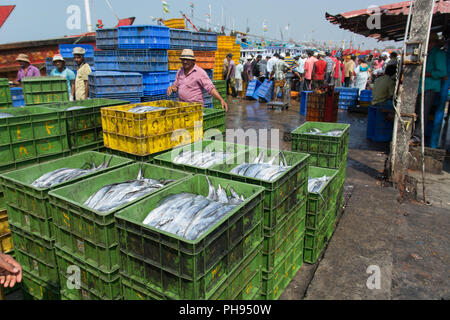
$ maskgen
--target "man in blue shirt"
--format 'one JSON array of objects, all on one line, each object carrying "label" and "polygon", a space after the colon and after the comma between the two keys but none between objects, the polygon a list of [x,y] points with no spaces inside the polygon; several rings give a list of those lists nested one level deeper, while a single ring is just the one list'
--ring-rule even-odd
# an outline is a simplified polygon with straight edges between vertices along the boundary
[{"label": "man in blue shirt", "polygon": [[[439,94],[442,81],[446,79],[447,75],[447,62],[446,53],[440,48],[441,44],[437,33],[431,33],[429,41],[429,51],[427,59],[424,95],[424,126],[428,124],[428,119],[430,114],[436,93]],[[420,81],[419,90],[419,94],[417,99],[416,108],[417,119],[415,129],[411,140],[411,144],[416,145],[420,144],[421,130],[421,121],[420,117],[421,111],[421,95],[422,85]]]},{"label": "man in blue shirt", "polygon": [[50,76],[58,76],[66,78],[68,87],[68,91],[70,99],[72,99],[72,95],[74,84],[75,79],[76,77],[74,72],[65,66],[65,62],[62,56],[60,55],[55,55],[53,59],[53,63],[56,68],[50,73]]}]

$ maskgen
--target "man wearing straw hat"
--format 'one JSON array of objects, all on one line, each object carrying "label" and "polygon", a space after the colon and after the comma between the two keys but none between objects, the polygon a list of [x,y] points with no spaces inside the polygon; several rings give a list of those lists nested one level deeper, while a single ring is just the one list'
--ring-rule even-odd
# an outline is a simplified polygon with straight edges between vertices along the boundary
[{"label": "man wearing straw hat", "polygon": [[28,55],[24,54],[19,54],[17,58],[16,59],[19,63],[21,68],[18,70],[16,81],[14,81],[15,86],[16,85],[21,85],[21,82],[23,78],[28,77],[37,77],[41,76],[40,71],[35,66],[31,65]]},{"label": "man wearing straw hat", "polygon": [[220,95],[205,71],[195,64],[196,58],[195,60],[194,52],[190,49],[184,49],[181,55],[180,59],[182,63],[182,68],[177,73],[174,84],[167,89],[167,95],[169,96],[174,92],[178,92],[180,101],[185,102],[195,102],[204,104],[203,90],[205,90],[215,98],[221,102],[222,108],[228,111],[228,106],[227,104]]},{"label": "man wearing straw hat", "polygon": [[56,68],[50,73],[50,76],[57,76],[65,78],[67,81],[69,96],[72,100],[72,93],[74,90],[74,82],[76,78],[75,74],[73,71],[66,67],[64,58],[60,55],[55,55],[53,58],[53,64]]}]

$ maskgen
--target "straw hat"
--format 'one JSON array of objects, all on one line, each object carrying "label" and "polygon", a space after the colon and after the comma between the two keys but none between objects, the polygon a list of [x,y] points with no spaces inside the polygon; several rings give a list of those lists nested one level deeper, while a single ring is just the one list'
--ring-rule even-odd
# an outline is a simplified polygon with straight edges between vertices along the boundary
[{"label": "straw hat", "polygon": [[30,63],[29,56],[25,54],[19,54],[17,58],[16,57],[16,61],[21,61]]},{"label": "straw hat", "polygon": [[53,62],[59,61],[63,61],[63,62],[65,61],[63,57],[60,55],[55,55],[53,58]]},{"label": "straw hat", "polygon": [[194,54],[193,50],[189,49],[184,49],[181,54],[180,59],[193,60],[195,61],[196,60]]},{"label": "straw hat", "polygon": [[86,51],[84,48],[80,47],[75,47],[73,50],[73,54],[76,55],[83,55],[87,52]]}]

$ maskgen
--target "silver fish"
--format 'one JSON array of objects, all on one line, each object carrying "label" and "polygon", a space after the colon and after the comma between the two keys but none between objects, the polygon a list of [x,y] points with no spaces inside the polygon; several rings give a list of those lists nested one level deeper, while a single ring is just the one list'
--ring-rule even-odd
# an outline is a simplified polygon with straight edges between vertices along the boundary
[{"label": "silver fish", "polygon": [[82,109],[86,109],[86,107],[84,106],[74,106],[64,109],[64,111],[73,111]]},{"label": "silver fish", "polygon": [[166,110],[167,108],[151,106],[137,106],[127,111],[129,112],[137,114],[142,114],[148,112],[156,111],[161,110]]},{"label": "silver fish", "polygon": [[330,179],[331,177],[324,176],[320,178],[313,178],[309,177],[308,182],[308,192],[315,193],[319,193]]},{"label": "silver fish", "polygon": [[6,118],[10,118],[15,116],[7,113],[0,112],[0,119]]},{"label": "silver fish", "polygon": [[309,129],[307,132],[306,130],[306,134],[314,135],[321,134],[322,134],[322,131],[320,129],[314,128]]},{"label": "silver fish", "polygon": [[330,136],[339,136],[343,134],[343,130],[331,130],[333,131],[329,131],[323,135]]}]

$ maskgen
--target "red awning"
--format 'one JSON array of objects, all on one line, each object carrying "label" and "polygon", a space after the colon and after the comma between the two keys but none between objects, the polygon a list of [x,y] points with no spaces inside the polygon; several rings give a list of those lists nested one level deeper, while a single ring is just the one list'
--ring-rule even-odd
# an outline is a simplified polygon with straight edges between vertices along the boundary
[{"label": "red awning", "polygon": [[8,18],[9,16],[16,6],[15,5],[11,5],[9,6],[0,6],[0,28],[2,27],[4,23]]},{"label": "red awning", "polygon": [[[379,7],[381,15],[381,29],[369,29],[367,26],[367,19],[373,14],[367,9],[357,10],[335,15],[325,14],[326,19],[333,24],[339,25],[340,28],[368,37],[374,38],[380,41],[385,41],[390,40],[399,41],[403,40],[405,32],[409,11],[410,1],[405,1]],[[435,4],[433,20],[432,31],[439,32],[444,31],[449,28],[448,20],[450,12],[450,0],[437,0]]]}]

